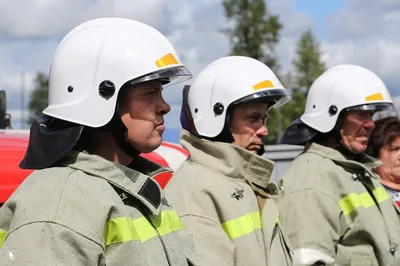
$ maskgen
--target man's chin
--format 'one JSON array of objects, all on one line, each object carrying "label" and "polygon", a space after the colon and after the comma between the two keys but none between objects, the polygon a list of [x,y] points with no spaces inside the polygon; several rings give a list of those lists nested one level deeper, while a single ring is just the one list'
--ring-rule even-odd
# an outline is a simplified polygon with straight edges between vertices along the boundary
[{"label": "man's chin", "polygon": [[254,145],[252,145],[248,147],[247,146],[247,150],[250,152],[257,154],[260,149],[260,146]]},{"label": "man's chin", "polygon": [[352,153],[357,155],[358,154],[364,153],[366,150],[368,146],[368,145],[363,143],[359,143],[353,147],[352,152]]},{"label": "man's chin", "polygon": [[148,142],[143,145],[140,145],[140,147],[134,147],[141,153],[148,153],[152,152],[157,149],[157,148],[161,146],[162,142],[162,138],[161,137],[158,139],[152,139],[148,141]]}]

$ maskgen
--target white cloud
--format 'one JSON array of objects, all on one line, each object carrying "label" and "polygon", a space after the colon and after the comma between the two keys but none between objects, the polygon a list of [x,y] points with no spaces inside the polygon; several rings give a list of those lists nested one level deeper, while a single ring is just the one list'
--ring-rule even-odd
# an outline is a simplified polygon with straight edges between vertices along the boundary
[{"label": "white cloud", "polygon": [[[56,1],[48,0],[3,0],[1,4],[0,13],[0,31],[11,37],[41,37],[58,36],[64,34],[74,26],[86,20],[103,16],[117,16],[135,18],[151,25],[161,25],[166,18],[163,11],[168,5],[167,0],[95,0],[60,0]],[[22,7],[25,12],[20,12]]]},{"label": "white cloud", "polygon": [[284,74],[291,70],[291,64],[294,58],[298,39],[303,32],[309,29],[314,30],[315,26],[315,22],[312,18],[305,14],[295,10],[294,0],[267,0],[267,7],[272,15],[279,15],[279,21],[283,24],[283,28],[281,32],[281,36],[279,44],[277,48],[278,59],[281,66],[281,73]]},{"label": "white cloud", "polygon": [[397,74],[400,67],[400,29],[398,26],[400,22],[400,1],[392,0],[383,0],[379,1],[371,0],[348,0],[345,5],[338,15],[329,17],[327,21],[327,38],[323,43],[323,50],[326,52],[325,57],[329,67],[341,63],[354,63],[368,68],[380,76],[384,81],[392,93],[396,95],[400,93],[400,75]]}]

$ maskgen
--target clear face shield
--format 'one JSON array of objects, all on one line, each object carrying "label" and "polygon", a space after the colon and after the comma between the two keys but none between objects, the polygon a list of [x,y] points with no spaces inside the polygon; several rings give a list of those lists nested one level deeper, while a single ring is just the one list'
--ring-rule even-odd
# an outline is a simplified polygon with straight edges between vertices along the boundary
[{"label": "clear face shield", "polygon": [[355,106],[344,109],[344,111],[374,111],[373,120],[375,121],[383,118],[384,117],[393,116],[397,116],[399,115],[395,108],[393,104],[389,103],[376,103],[372,104],[367,104]]},{"label": "clear face shield", "polygon": [[155,72],[146,75],[135,79],[130,81],[130,85],[135,85],[144,82],[154,80],[161,80],[162,83],[164,88],[170,86],[174,85],[192,78],[192,74],[190,73],[186,67],[182,66],[173,68],[167,69],[165,69]]},{"label": "clear face shield", "polygon": [[375,111],[373,116],[373,120],[375,121],[388,117],[395,117],[399,116],[399,114],[396,110],[393,104],[389,103],[377,103],[373,104],[367,104],[351,107],[345,109],[345,111]]},{"label": "clear face shield", "polygon": [[238,105],[244,103],[260,101],[264,102],[269,103],[269,108],[272,107],[277,108],[283,105],[288,102],[291,98],[291,96],[289,92],[285,89],[269,89],[271,90],[266,90],[249,95],[238,100],[233,103],[234,105]]},{"label": "clear face shield", "polygon": [[[236,101],[232,104],[232,106],[236,106],[242,104],[253,102],[263,102],[267,104],[268,104],[267,114],[271,107],[277,108],[283,105],[289,101],[290,101],[291,97],[290,93],[285,89],[270,89],[272,90],[267,90],[255,93],[244,97]],[[267,125],[267,116],[264,121],[264,125]]]},{"label": "clear face shield", "polygon": [[394,105],[391,103],[374,103],[370,104],[366,104],[350,107],[345,109],[345,111],[395,111]]}]

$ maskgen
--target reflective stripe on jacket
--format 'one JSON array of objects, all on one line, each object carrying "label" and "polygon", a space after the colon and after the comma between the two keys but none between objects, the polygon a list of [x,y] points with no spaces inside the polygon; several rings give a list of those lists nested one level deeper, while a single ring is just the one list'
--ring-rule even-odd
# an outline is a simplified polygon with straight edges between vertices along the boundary
[{"label": "reflective stripe on jacket", "polygon": [[295,265],[382,265],[389,266],[400,265],[400,223],[397,212],[383,187],[372,171],[372,167],[378,166],[380,162],[364,154],[357,156],[357,160],[350,160],[336,150],[313,143],[307,151],[294,160],[283,177],[283,185],[285,193],[282,199],[280,211],[280,222],[289,238],[294,254],[293,261]]},{"label": "reflective stripe on jacket", "polygon": [[139,157],[135,159],[133,168],[141,169],[141,172],[110,162],[96,155],[73,151],[55,167],[33,172],[18,188],[0,210],[0,265],[147,265],[199,265],[191,237],[183,229],[183,225],[176,211],[171,208],[158,185],[151,177],[167,170],[151,162]]},{"label": "reflective stripe on jacket", "polygon": [[[261,215],[262,205],[267,205],[272,192],[269,180],[274,163],[246,150],[231,144],[218,142],[213,142],[198,138],[183,130],[181,134],[181,145],[190,152],[191,156],[175,173],[165,189],[166,195],[181,216],[184,226],[193,236],[196,247],[200,254],[202,265],[267,265],[266,255],[271,239],[264,240],[264,219]],[[262,215],[271,215],[275,221],[277,212],[269,213],[267,209]],[[274,222],[269,229],[274,230]]]}]

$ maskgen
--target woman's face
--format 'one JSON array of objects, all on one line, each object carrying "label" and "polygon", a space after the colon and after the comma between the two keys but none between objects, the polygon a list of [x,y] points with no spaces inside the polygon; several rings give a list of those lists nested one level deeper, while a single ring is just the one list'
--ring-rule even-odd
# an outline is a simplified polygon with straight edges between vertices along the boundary
[{"label": "woman's face", "polygon": [[376,172],[380,177],[385,184],[385,181],[392,183],[400,184],[400,136],[398,136],[390,143],[382,147],[380,151],[378,159],[382,161],[384,165],[377,167]]}]

